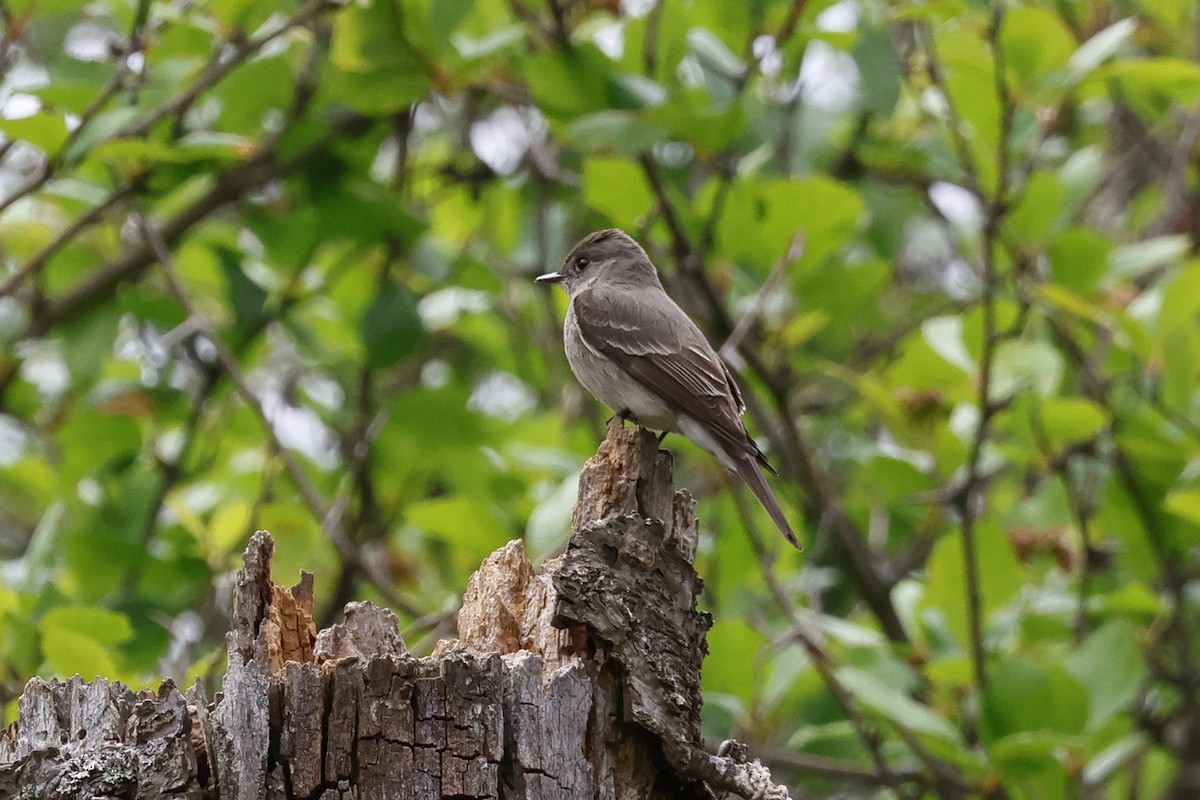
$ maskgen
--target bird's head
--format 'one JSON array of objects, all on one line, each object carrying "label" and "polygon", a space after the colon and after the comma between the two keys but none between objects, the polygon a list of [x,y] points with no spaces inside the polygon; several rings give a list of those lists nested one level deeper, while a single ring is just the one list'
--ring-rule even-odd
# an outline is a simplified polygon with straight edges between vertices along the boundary
[{"label": "bird's head", "polygon": [[662,288],[656,270],[645,251],[635,240],[619,229],[605,229],[588,235],[571,250],[559,271],[539,276],[536,281],[540,283],[562,283],[570,296],[598,284],[630,289]]}]

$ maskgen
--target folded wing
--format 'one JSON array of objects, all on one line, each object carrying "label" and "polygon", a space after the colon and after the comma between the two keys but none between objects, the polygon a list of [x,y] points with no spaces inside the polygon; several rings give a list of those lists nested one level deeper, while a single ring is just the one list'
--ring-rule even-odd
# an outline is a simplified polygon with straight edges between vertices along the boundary
[{"label": "folded wing", "polygon": [[740,393],[727,368],[689,317],[671,301],[653,302],[646,292],[615,291],[599,287],[579,294],[574,300],[575,317],[585,344],[610,359],[646,388],[665,400],[676,412],[688,415],[719,439],[731,456],[748,453],[765,465],[765,459],[745,430],[740,418],[744,407]]}]

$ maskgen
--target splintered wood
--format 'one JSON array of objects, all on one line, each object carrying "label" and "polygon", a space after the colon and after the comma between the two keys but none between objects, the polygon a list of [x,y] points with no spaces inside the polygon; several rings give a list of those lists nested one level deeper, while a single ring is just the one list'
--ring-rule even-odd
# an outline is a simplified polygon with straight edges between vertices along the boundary
[{"label": "splintered wood", "polygon": [[700,670],[710,618],[694,607],[702,584],[692,567],[698,533],[690,497],[673,489],[670,458],[649,434],[616,423],[583,472],[567,552],[536,569],[517,540],[489,556],[470,580],[458,618],[458,639],[439,642],[431,658],[410,655],[391,612],[368,603],[347,604],[344,621],[317,633],[312,618],[312,576],[289,589],[270,582],[273,541],[264,531],[251,538],[238,579],[222,691],[211,707],[196,686],[186,701],[172,684],[136,696],[118,684],[31,681],[21,700],[19,720],[0,740],[0,797],[61,798],[91,796],[260,800],[369,800],[457,798],[532,800],[555,798],[705,798],[720,790],[754,798],[787,798],[761,765],[708,754],[700,742]]},{"label": "splintered wood", "polygon": [[18,702],[18,721],[0,736],[0,797],[16,800],[51,800],[86,797],[189,798],[202,797],[201,771],[197,761],[197,751],[189,735],[192,725],[188,702],[171,681],[165,681],[157,692],[143,691],[136,694],[120,684],[99,678],[87,684],[78,675],[65,682],[30,680]]}]

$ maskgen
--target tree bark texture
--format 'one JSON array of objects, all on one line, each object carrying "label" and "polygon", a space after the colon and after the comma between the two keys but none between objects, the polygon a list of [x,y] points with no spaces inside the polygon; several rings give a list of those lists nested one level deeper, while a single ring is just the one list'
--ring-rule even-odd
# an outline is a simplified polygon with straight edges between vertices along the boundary
[{"label": "tree bark texture", "polygon": [[458,618],[458,639],[439,642],[430,658],[409,655],[392,613],[368,603],[350,603],[343,622],[317,633],[312,617],[313,585],[309,574],[290,589],[270,581],[273,540],[265,531],[252,536],[237,583],[222,690],[211,704],[198,684],[184,693],[168,680],[155,692],[136,693],[107,680],[29,681],[19,702],[18,720],[0,737],[0,798],[219,798],[223,800],[501,798],[508,800],[720,797],[787,798],[759,762],[705,752],[700,738],[700,670],[710,618],[695,607],[702,583],[692,567],[698,533],[690,496],[673,488],[671,462],[650,434],[616,423],[583,472],[567,552],[535,569],[516,540],[490,555],[470,580]]}]

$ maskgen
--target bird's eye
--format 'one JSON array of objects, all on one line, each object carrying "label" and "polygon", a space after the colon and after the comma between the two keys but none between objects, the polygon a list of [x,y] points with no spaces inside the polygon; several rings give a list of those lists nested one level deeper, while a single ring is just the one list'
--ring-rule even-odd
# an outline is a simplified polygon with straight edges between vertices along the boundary
[{"label": "bird's eye", "polygon": [[582,271],[590,264],[590,260],[586,257],[580,256],[575,261],[575,265],[578,270]]}]

